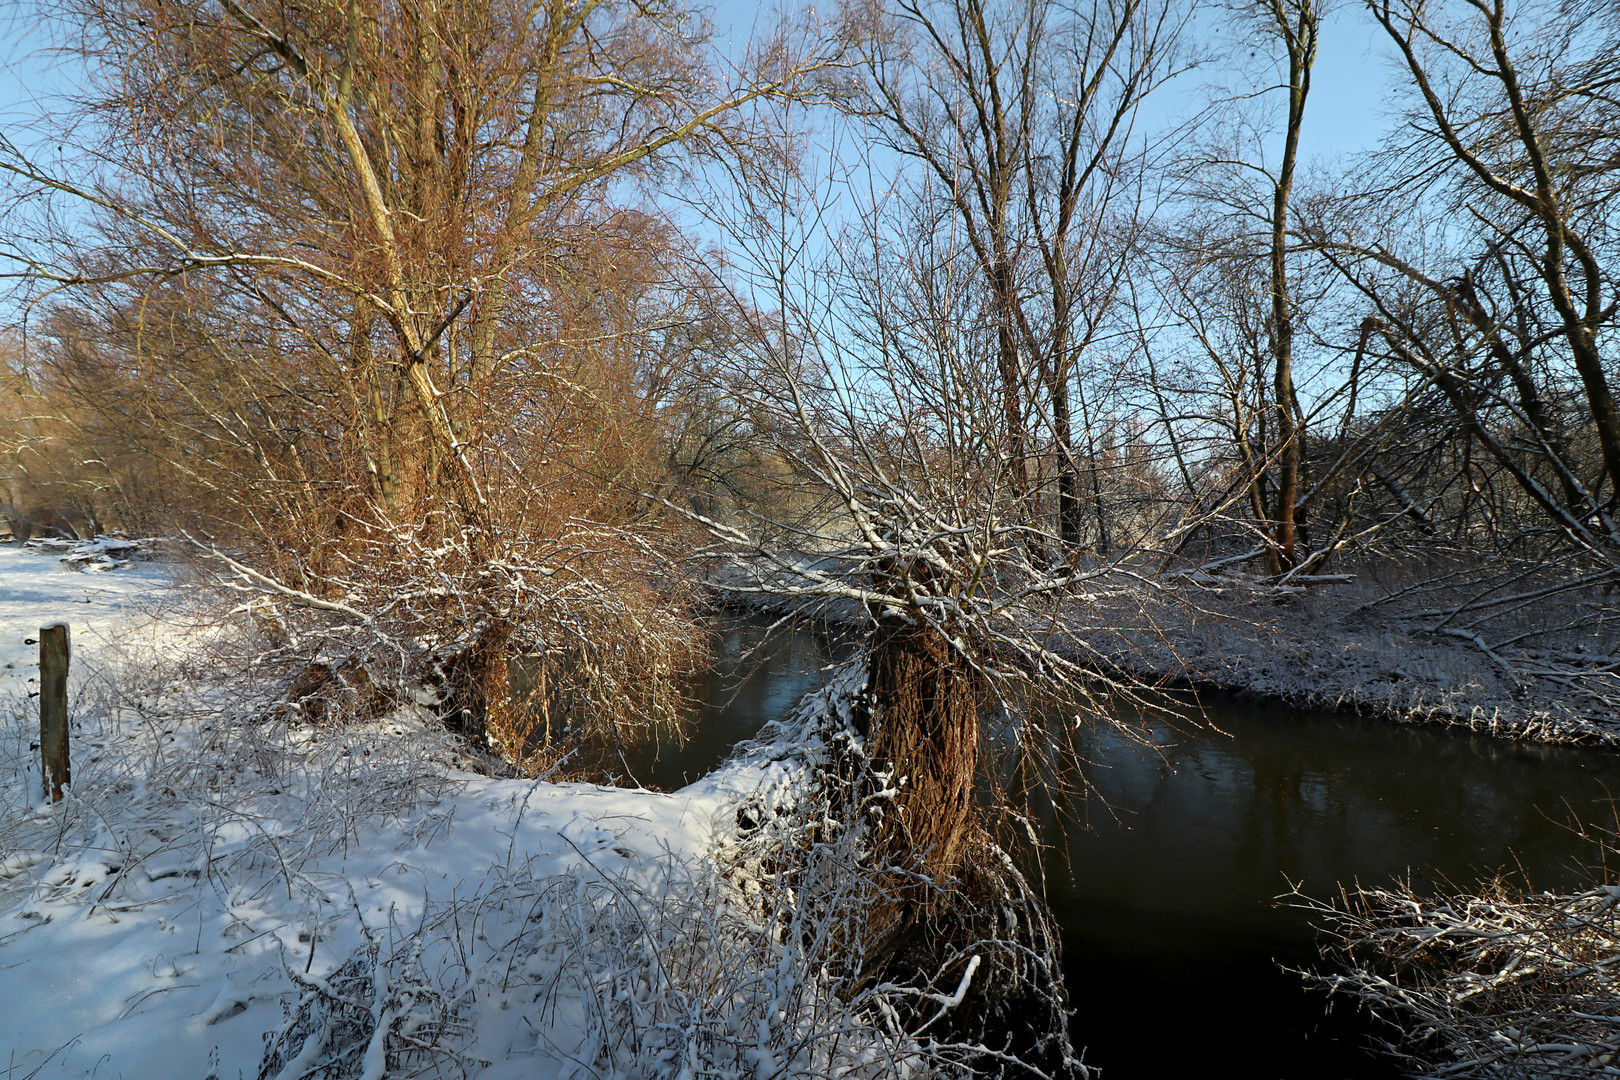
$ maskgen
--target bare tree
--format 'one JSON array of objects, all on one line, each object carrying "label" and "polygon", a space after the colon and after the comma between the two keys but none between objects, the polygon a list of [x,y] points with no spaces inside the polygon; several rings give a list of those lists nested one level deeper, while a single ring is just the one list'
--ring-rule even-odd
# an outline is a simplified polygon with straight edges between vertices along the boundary
[{"label": "bare tree", "polygon": [[1408,221],[1443,220],[1425,232],[1395,226],[1367,210],[1321,221],[1308,231],[1371,305],[1371,323],[1392,357],[1428,380],[1454,416],[1465,452],[1465,505],[1482,506],[1481,468],[1499,473],[1504,484],[1556,535],[1612,568],[1620,535],[1616,524],[1620,423],[1607,368],[1619,293],[1613,271],[1616,184],[1613,32],[1579,11],[1514,11],[1501,2],[1436,5],[1379,3],[1370,9],[1407,67],[1414,134],[1384,150],[1378,175],[1385,200],[1400,199]]},{"label": "bare tree", "polygon": [[[713,77],[703,20],[680,3],[351,3],[306,10],[240,0],[215,5],[181,0],[90,1],[59,6],[97,80],[73,116],[102,135],[92,167],[76,174],[50,170],[5,147],[13,200],[7,254],[15,278],[47,288],[59,314],[38,322],[65,387],[92,389],[105,418],[213,498],[201,523],[252,549],[251,559],[288,604],[320,599],[340,622],[358,612],[436,627],[405,676],[440,683],[449,713],[475,735],[507,708],[505,656],[514,649],[558,657],[577,646],[601,660],[578,665],[586,685],[614,652],[649,645],[646,680],[621,674],[571,695],[626,716],[670,690],[691,632],[634,610],[658,594],[656,551],[670,536],[640,497],[661,454],[660,407],[650,395],[657,343],[691,297],[693,246],[634,204],[633,186],[685,155],[746,150],[745,104],[793,89],[835,43],[766,41],[729,83]],[[63,228],[64,216],[89,207],[88,227]],[[433,597],[448,579],[455,602],[436,612]]]},{"label": "bare tree", "polygon": [[[1204,115],[1195,137],[1201,148],[1183,157],[1181,213],[1157,233],[1158,247],[1168,253],[1158,304],[1179,329],[1180,344],[1214,369],[1220,426],[1228,430],[1228,454],[1235,456],[1242,475],[1242,499],[1261,542],[1258,551],[1274,578],[1297,569],[1305,557],[1300,550],[1306,413],[1301,403],[1298,376],[1302,286],[1293,221],[1301,143],[1322,14],[1311,0],[1260,0],[1232,9],[1232,27],[1261,70],[1251,73],[1256,85],[1232,92]],[[1223,505],[1229,495],[1210,493],[1204,498]],[[1277,119],[1264,111],[1280,96]]]},{"label": "bare tree", "polygon": [[[849,621],[865,631],[863,691],[852,718],[863,739],[847,748],[847,807],[863,809],[865,855],[883,880],[889,898],[873,914],[877,969],[918,962],[938,933],[967,932],[972,907],[1011,884],[987,826],[984,792],[1008,754],[1033,762],[1038,773],[1072,752],[1076,725],[1108,715],[1101,701],[1113,689],[1129,695],[1133,687],[1087,633],[1087,602],[1125,596],[1130,576],[1113,563],[1049,558],[1066,544],[1057,514],[1033,512],[1028,430],[1008,425],[1002,325],[985,301],[995,288],[948,199],[930,202],[938,175],[918,179],[917,201],[888,218],[886,192],[840,219],[840,201],[857,189],[846,174],[805,155],[784,158],[785,175],[748,186],[754,201],[729,222],[751,306],[754,332],[740,341],[747,359],[733,391],[780,458],[783,495],[748,514],[703,521],[716,541],[712,554],[736,561],[729,587]],[[1019,398],[1020,416],[1042,415],[1046,401]],[[802,136],[784,121],[785,142]],[[910,227],[931,217],[941,228]],[[857,132],[865,117],[847,118]]]},{"label": "bare tree", "polygon": [[1317,48],[1321,15],[1312,0],[1267,0],[1265,13],[1287,58],[1287,116],[1283,133],[1283,150],[1272,184],[1269,266],[1271,313],[1270,335],[1274,374],[1272,393],[1276,419],[1278,482],[1274,511],[1276,546],[1274,556],[1280,568],[1291,568],[1299,562],[1296,547],[1296,502],[1299,496],[1301,449],[1293,369],[1294,333],[1294,304],[1289,288],[1287,262],[1290,205],[1298,161],[1299,141]]},{"label": "bare tree", "polygon": [[[960,275],[962,262],[983,288],[977,307],[951,312],[995,336],[999,405],[1019,490],[1031,498],[1030,515],[1042,514],[1041,500],[1055,502],[1059,550],[1077,551],[1085,534],[1082,462],[1087,459],[1101,555],[1111,547],[1099,489],[1096,431],[1103,410],[1076,395],[1089,353],[1109,330],[1140,223],[1140,171],[1152,145],[1135,127],[1142,101],[1177,72],[1188,6],[1139,0],[1073,5],[1036,0],[1005,7],[960,1],[898,4],[863,51],[863,75],[851,105],[890,150],[918,166],[903,228],[952,238],[934,254],[942,273]],[[945,289],[965,290],[968,280],[958,276]]]}]

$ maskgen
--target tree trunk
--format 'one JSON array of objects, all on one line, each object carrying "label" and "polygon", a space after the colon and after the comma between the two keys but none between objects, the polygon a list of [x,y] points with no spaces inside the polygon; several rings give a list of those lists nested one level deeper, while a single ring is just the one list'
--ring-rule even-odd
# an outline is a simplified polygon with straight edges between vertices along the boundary
[{"label": "tree trunk", "polygon": [[[1058,525],[1064,556],[1070,555],[1079,549],[1083,541],[1081,494],[1074,445],[1067,365],[1061,355],[1053,356],[1048,374],[1048,388],[1051,404],[1058,487]],[[1107,540],[1104,532],[1100,551],[1107,555]],[[1095,487],[1095,459],[1093,455],[1093,478]],[[1102,521],[1099,503],[1099,528]],[[1065,335],[1059,334],[1060,342]]]},{"label": "tree trunk", "polygon": [[1287,276],[1286,249],[1289,209],[1301,128],[1317,47],[1318,14],[1310,0],[1300,0],[1296,7],[1285,6],[1284,0],[1271,0],[1272,13],[1289,55],[1289,104],[1282,159],[1274,188],[1271,222],[1270,281],[1274,375],[1273,393],[1278,444],[1278,482],[1273,514],[1276,559],[1285,569],[1298,565],[1296,542],[1296,502],[1298,498],[1301,451],[1296,423],[1293,372],[1294,309]]},{"label": "tree trunk", "polygon": [[502,620],[494,619],[464,640],[442,650],[434,660],[434,668],[427,681],[439,684],[441,699],[439,711],[446,728],[464,739],[477,751],[488,752],[491,748],[491,728],[503,733],[505,716],[511,707],[510,681],[507,668],[507,658],[511,630]]},{"label": "tree trunk", "polygon": [[955,876],[973,833],[974,807],[973,792],[977,761],[981,677],[935,627],[886,620],[877,630],[869,650],[869,757],[878,769],[892,769],[897,792],[878,827],[875,849],[880,858],[943,882]]}]

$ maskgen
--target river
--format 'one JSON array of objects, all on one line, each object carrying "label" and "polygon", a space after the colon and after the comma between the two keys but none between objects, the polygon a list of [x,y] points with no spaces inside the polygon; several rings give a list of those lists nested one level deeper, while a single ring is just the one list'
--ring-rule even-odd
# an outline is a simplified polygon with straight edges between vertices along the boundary
[{"label": "river", "polygon": [[[1398,874],[1471,883],[1499,867],[1521,867],[1538,889],[1581,885],[1591,849],[1567,828],[1572,814],[1596,823],[1611,815],[1607,793],[1620,790],[1620,756],[1604,751],[1510,743],[1460,732],[1216,699],[1203,701],[1204,723],[1148,724],[1153,749],[1145,750],[1102,723],[1091,727],[1085,751],[1090,797],[1064,797],[1042,814],[1047,850],[1038,867],[1062,932],[1076,1043],[1107,1080],[1184,1077],[1219,1068],[1259,1080],[1394,1077],[1398,1070],[1366,1048],[1372,1023],[1342,1001],[1332,1008],[1285,967],[1309,966],[1316,957],[1311,931],[1300,913],[1275,901],[1293,882],[1313,896],[1331,895],[1341,882],[1381,883]],[[717,635],[717,669],[696,690],[704,703],[691,740],[642,762],[638,778],[658,787],[677,787],[716,766],[735,744],[818,685],[834,648],[818,635],[803,631],[763,643],[761,625],[737,621]]]}]

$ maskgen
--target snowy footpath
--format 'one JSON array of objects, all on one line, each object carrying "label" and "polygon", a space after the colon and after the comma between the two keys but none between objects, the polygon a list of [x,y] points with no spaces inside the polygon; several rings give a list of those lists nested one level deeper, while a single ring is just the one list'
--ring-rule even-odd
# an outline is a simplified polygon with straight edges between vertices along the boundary
[{"label": "snowy footpath", "polygon": [[[835,1045],[801,1021],[807,992],[771,936],[735,910],[736,868],[718,854],[736,838],[739,804],[795,784],[795,762],[755,755],[675,794],[478,777],[452,769],[440,737],[410,715],[321,733],[268,721],[253,695],[211,669],[156,563],[91,574],[60,568],[56,558],[4,545],[0,550],[0,1053],[0,1077],[217,1078],[439,1076],[521,1077],[783,1075],[790,1065],[885,1075],[879,1046],[846,1030]],[[43,801],[34,685],[39,625],[60,619],[72,625],[72,789],[59,805]]]}]

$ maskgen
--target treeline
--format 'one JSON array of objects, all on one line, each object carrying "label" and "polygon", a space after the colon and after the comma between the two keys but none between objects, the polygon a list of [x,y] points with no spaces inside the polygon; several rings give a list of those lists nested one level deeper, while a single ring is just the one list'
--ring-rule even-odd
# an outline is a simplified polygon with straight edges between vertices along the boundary
[{"label": "treeline", "polygon": [[[700,11],[680,3],[372,1],[306,7],[233,0],[63,1],[47,10],[88,80],[43,141],[7,143],[7,256],[17,322],[5,353],[4,496],[14,529],[185,531],[280,605],[342,617],[347,653],[441,687],[449,715],[472,732],[499,718],[512,756],[558,718],[657,716],[697,647],[678,558],[707,545],[775,560],[790,592],[906,606],[996,586],[1046,599],[1106,571],[1202,573],[1280,587],[1323,581],[1396,553],[1405,565],[1530,569],[1584,590],[1620,576],[1620,416],[1614,404],[1620,49],[1612,3],[1373,2],[1341,16],[1379,27],[1403,119],[1376,152],[1326,165],[1301,159],[1300,136],[1336,108],[1311,93],[1324,16],[1315,0],[1262,0],[1200,9],[1189,0],[872,3],[793,15],[728,55]],[[507,698],[506,656],[537,655],[557,687],[537,720]],[[793,578],[806,554],[841,556],[831,577]]]}]

